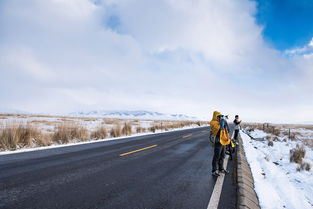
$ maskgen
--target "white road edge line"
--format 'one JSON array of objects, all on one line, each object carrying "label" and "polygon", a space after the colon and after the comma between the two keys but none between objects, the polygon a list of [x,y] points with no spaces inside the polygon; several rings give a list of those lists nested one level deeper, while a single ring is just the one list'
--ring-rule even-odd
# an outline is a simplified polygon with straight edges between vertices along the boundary
[{"label": "white road edge line", "polygon": [[[221,174],[217,179],[211,196],[207,209],[217,209],[218,207],[219,202],[221,193],[224,180],[225,174]],[[229,156],[227,154],[224,160],[224,169],[227,169],[228,160]]]}]

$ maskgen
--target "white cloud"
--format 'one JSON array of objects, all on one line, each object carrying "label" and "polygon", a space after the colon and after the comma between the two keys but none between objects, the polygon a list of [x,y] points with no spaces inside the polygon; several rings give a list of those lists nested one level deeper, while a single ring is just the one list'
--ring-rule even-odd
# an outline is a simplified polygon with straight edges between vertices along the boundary
[{"label": "white cloud", "polygon": [[[117,0],[92,2],[88,0],[71,1],[59,0],[42,1],[32,0],[25,3],[15,0],[7,0],[2,3],[0,10],[0,23],[2,27],[0,41],[0,74],[2,81],[0,87],[5,90],[0,93],[4,105],[29,111],[48,112],[68,112],[84,109],[100,108],[107,109],[144,109],[211,117],[211,111],[216,109],[233,114],[240,114],[248,120],[294,121],[299,119],[299,113],[311,117],[303,112],[305,106],[313,105],[312,98],[306,98],[304,102],[299,103],[313,76],[311,68],[312,59],[298,55],[292,58],[284,58],[280,52],[268,47],[262,36],[262,27],[256,24],[254,16],[256,12],[255,4],[251,1],[245,0],[233,1],[229,0],[215,1],[199,0],[195,1],[167,0],[154,1],[142,0]],[[286,116],[286,112],[297,112],[294,116]],[[304,74],[295,78],[295,72]],[[17,85],[8,85],[13,82]]]},{"label": "white cloud", "polygon": [[307,57],[313,54],[313,37],[310,42],[306,45],[305,46],[292,49],[286,50],[285,53],[286,55],[291,56],[302,56]]},{"label": "white cloud", "polygon": [[313,38],[312,38],[309,44],[309,46],[313,47]]},{"label": "white cloud", "polygon": [[38,61],[36,57],[34,55],[31,49],[20,47],[22,48],[10,49],[6,50],[5,53],[1,54],[1,60],[3,67],[4,67],[13,71],[15,70],[26,75],[38,80],[43,81],[48,81],[54,77],[52,71],[48,69],[45,65]]}]

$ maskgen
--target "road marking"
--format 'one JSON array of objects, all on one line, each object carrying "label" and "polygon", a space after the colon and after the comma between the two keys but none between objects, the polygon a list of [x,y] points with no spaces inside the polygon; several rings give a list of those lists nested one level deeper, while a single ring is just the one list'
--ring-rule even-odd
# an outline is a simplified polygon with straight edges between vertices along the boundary
[{"label": "road marking", "polygon": [[182,136],[182,138],[187,138],[193,135],[191,134],[187,134],[189,135]]},{"label": "road marking", "polygon": [[[221,193],[224,180],[225,174],[221,174],[217,179],[211,196],[207,209],[217,209],[218,207],[219,202]],[[228,155],[227,155],[224,160],[224,166],[225,170],[227,168],[228,158],[229,158]]]},{"label": "road marking", "polygon": [[146,147],[139,149],[135,150],[125,153],[119,155],[119,156],[123,156],[135,153],[141,151],[152,148],[157,146],[159,145],[153,145],[151,146]]}]

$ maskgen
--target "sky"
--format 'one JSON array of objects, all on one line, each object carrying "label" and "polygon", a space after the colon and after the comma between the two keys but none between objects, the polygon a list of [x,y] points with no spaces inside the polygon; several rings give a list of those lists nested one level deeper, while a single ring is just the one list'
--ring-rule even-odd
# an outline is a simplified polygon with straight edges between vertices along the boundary
[{"label": "sky", "polygon": [[84,110],[144,110],[168,113],[180,113],[203,118],[210,119],[213,111],[217,110],[232,117],[238,113],[244,121],[287,123],[313,122],[313,38],[313,2],[309,0],[256,0],[218,0],[157,0],[30,0],[26,1],[12,0],[0,0],[0,109],[11,109],[37,113],[65,113]]}]

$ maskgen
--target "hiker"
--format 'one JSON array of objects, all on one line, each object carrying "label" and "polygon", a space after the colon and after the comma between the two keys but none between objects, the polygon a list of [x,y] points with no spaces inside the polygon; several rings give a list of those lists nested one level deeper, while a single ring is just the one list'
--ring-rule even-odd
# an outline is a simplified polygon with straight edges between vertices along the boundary
[{"label": "hiker", "polygon": [[213,117],[210,123],[210,127],[214,138],[214,154],[212,162],[212,175],[215,176],[219,176],[219,173],[226,173],[224,174],[230,173],[223,166],[223,164],[225,156],[225,145],[229,144],[230,140],[227,128],[227,123],[224,117],[220,112],[216,111],[213,112]]},{"label": "hiker", "polygon": [[235,126],[234,131],[234,137],[236,144],[238,141],[238,135],[239,133],[241,120],[239,120],[239,116],[237,115],[236,115],[234,120],[233,122]]},{"label": "hiker", "polygon": [[[225,154],[229,155],[229,159],[231,160],[233,159],[232,155],[234,152],[234,145],[232,141],[227,145],[226,144],[225,150]],[[230,133],[230,129],[229,127],[226,119],[228,119],[227,115],[226,117],[225,115],[225,127],[228,132],[229,133]]]}]

